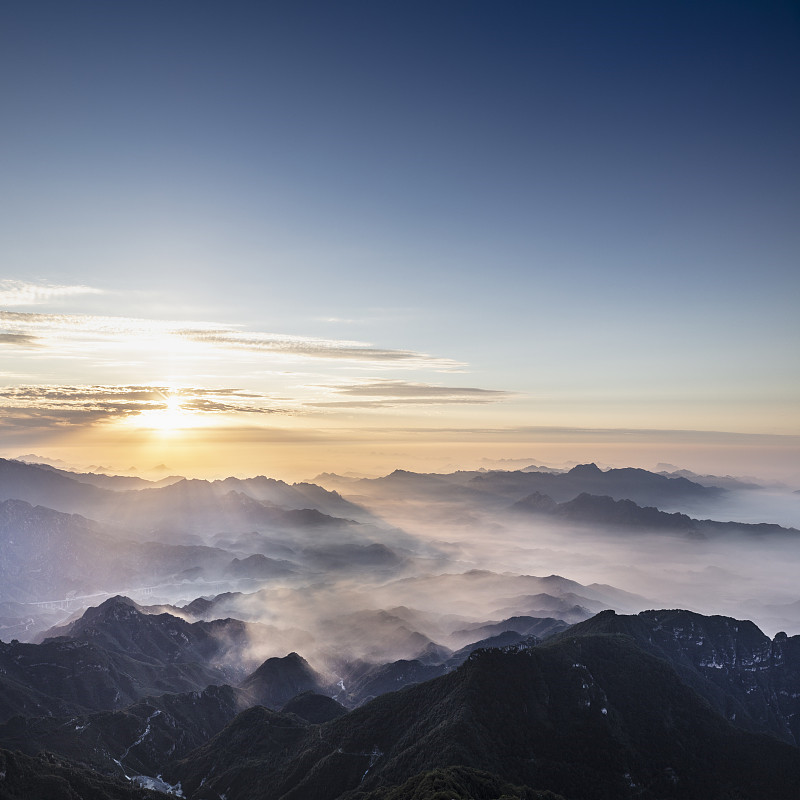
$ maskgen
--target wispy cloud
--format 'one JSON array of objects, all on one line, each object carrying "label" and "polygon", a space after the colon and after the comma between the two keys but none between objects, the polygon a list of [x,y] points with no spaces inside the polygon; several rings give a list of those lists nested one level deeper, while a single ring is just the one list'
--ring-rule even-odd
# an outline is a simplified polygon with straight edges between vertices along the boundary
[{"label": "wispy cloud", "polygon": [[336,397],[343,397],[347,399],[312,402],[306,404],[313,407],[340,408],[370,408],[391,407],[402,405],[482,404],[496,402],[508,399],[513,396],[511,392],[470,387],[455,387],[424,383],[384,379],[321,387],[332,391]]},{"label": "wispy cloud", "polygon": [[188,415],[255,414],[285,414],[291,411],[276,404],[274,399],[263,395],[232,388],[215,389],[186,387],[178,389],[166,386],[133,385],[129,386],[22,386],[0,390],[0,429],[25,428],[58,428],[93,425],[98,423],[120,421],[175,408]]},{"label": "wispy cloud", "polygon": [[14,333],[0,333],[0,345],[10,345],[15,347],[30,348],[40,347],[41,343],[38,338],[30,334]]},{"label": "wispy cloud", "polygon": [[98,341],[125,340],[129,344],[132,337],[147,337],[160,336],[204,346],[207,354],[217,350],[237,351],[294,358],[348,361],[406,368],[436,369],[444,371],[457,370],[464,367],[464,363],[410,350],[379,348],[367,342],[318,338],[242,330],[239,326],[208,323],[191,323],[106,316],[0,311],[0,323],[6,330],[6,335],[35,337],[40,345],[56,348],[65,343],[65,337],[79,337],[84,343],[87,337],[97,337]]},{"label": "wispy cloud", "polygon": [[215,330],[191,329],[182,329],[174,332],[190,340],[222,347],[246,350],[256,352],[270,352],[284,355],[314,358],[375,362],[383,362],[416,367],[439,367],[443,368],[462,367],[461,363],[409,350],[375,348],[371,344],[357,341],[337,340],[263,333],[243,333],[233,329],[219,328]]},{"label": "wispy cloud", "polygon": [[8,279],[0,281],[0,306],[8,307],[41,305],[51,303],[56,300],[81,295],[93,295],[104,294],[103,290],[83,285],[64,285],[41,283],[34,283]]}]

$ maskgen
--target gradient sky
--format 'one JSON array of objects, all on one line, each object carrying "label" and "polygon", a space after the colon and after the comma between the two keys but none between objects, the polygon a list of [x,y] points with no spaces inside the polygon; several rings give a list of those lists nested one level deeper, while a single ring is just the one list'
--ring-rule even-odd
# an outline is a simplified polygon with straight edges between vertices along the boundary
[{"label": "gradient sky", "polygon": [[800,10],[795,2],[467,2],[27,2],[0,5],[0,205],[0,454],[12,456],[33,452],[77,463],[146,468],[160,461],[182,471],[312,476],[320,469],[475,466],[482,457],[625,461],[650,466],[662,460],[693,468],[800,475]]}]

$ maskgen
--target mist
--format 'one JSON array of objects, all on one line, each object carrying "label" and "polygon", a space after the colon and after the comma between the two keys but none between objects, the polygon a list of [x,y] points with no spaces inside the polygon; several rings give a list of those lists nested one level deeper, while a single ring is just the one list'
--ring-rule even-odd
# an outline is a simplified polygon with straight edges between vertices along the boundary
[{"label": "mist", "polygon": [[[320,476],[326,487],[270,480],[186,481],[135,489],[107,489],[108,479],[83,484],[64,474],[4,461],[3,496],[17,496],[2,503],[4,589],[0,604],[0,639],[41,640],[54,625],[62,625],[113,594],[127,595],[149,614],[168,612],[190,623],[229,618],[246,622],[246,643],[221,644],[219,658],[233,670],[253,669],[264,660],[298,652],[331,681],[353,673],[358,664],[383,664],[405,659],[442,662],[453,652],[504,630],[529,631],[535,618],[563,628],[610,607],[623,614],[658,608],[679,608],[752,620],[768,634],[800,632],[800,605],[795,568],[800,551],[800,513],[800,495],[777,487],[717,488],[637,470],[600,470],[591,464],[565,471],[422,474],[397,472],[380,479],[343,480],[334,475]],[[24,528],[26,548],[17,544]]]}]

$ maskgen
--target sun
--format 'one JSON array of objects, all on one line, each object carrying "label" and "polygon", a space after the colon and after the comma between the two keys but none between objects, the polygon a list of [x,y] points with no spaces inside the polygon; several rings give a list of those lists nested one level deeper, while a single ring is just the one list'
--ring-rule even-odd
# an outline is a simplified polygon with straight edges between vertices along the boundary
[{"label": "sun", "polygon": [[194,426],[195,422],[193,414],[182,407],[182,397],[174,392],[163,396],[166,404],[159,408],[143,411],[130,421],[139,428],[144,428],[161,432],[166,434]]}]

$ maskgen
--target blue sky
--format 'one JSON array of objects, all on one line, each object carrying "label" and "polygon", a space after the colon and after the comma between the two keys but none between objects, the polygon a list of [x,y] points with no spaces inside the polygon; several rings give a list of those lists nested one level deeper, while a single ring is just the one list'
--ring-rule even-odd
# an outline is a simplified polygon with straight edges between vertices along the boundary
[{"label": "blue sky", "polygon": [[[170,414],[164,395],[182,393],[183,427],[262,429],[329,435],[347,429],[346,443],[383,431],[439,429],[477,455],[483,429],[499,430],[495,456],[511,443],[536,453],[537,436],[513,436],[523,428],[688,430],[777,435],[794,448],[800,435],[797,300],[800,295],[800,10],[791,2],[344,2],[340,3],[32,2],[0,8],[0,84],[4,110],[0,141],[0,248],[5,316],[0,322],[8,448],[111,445],[119,422]],[[93,385],[125,402],[87,399]],[[134,398],[142,385],[159,390],[141,407]]]}]

